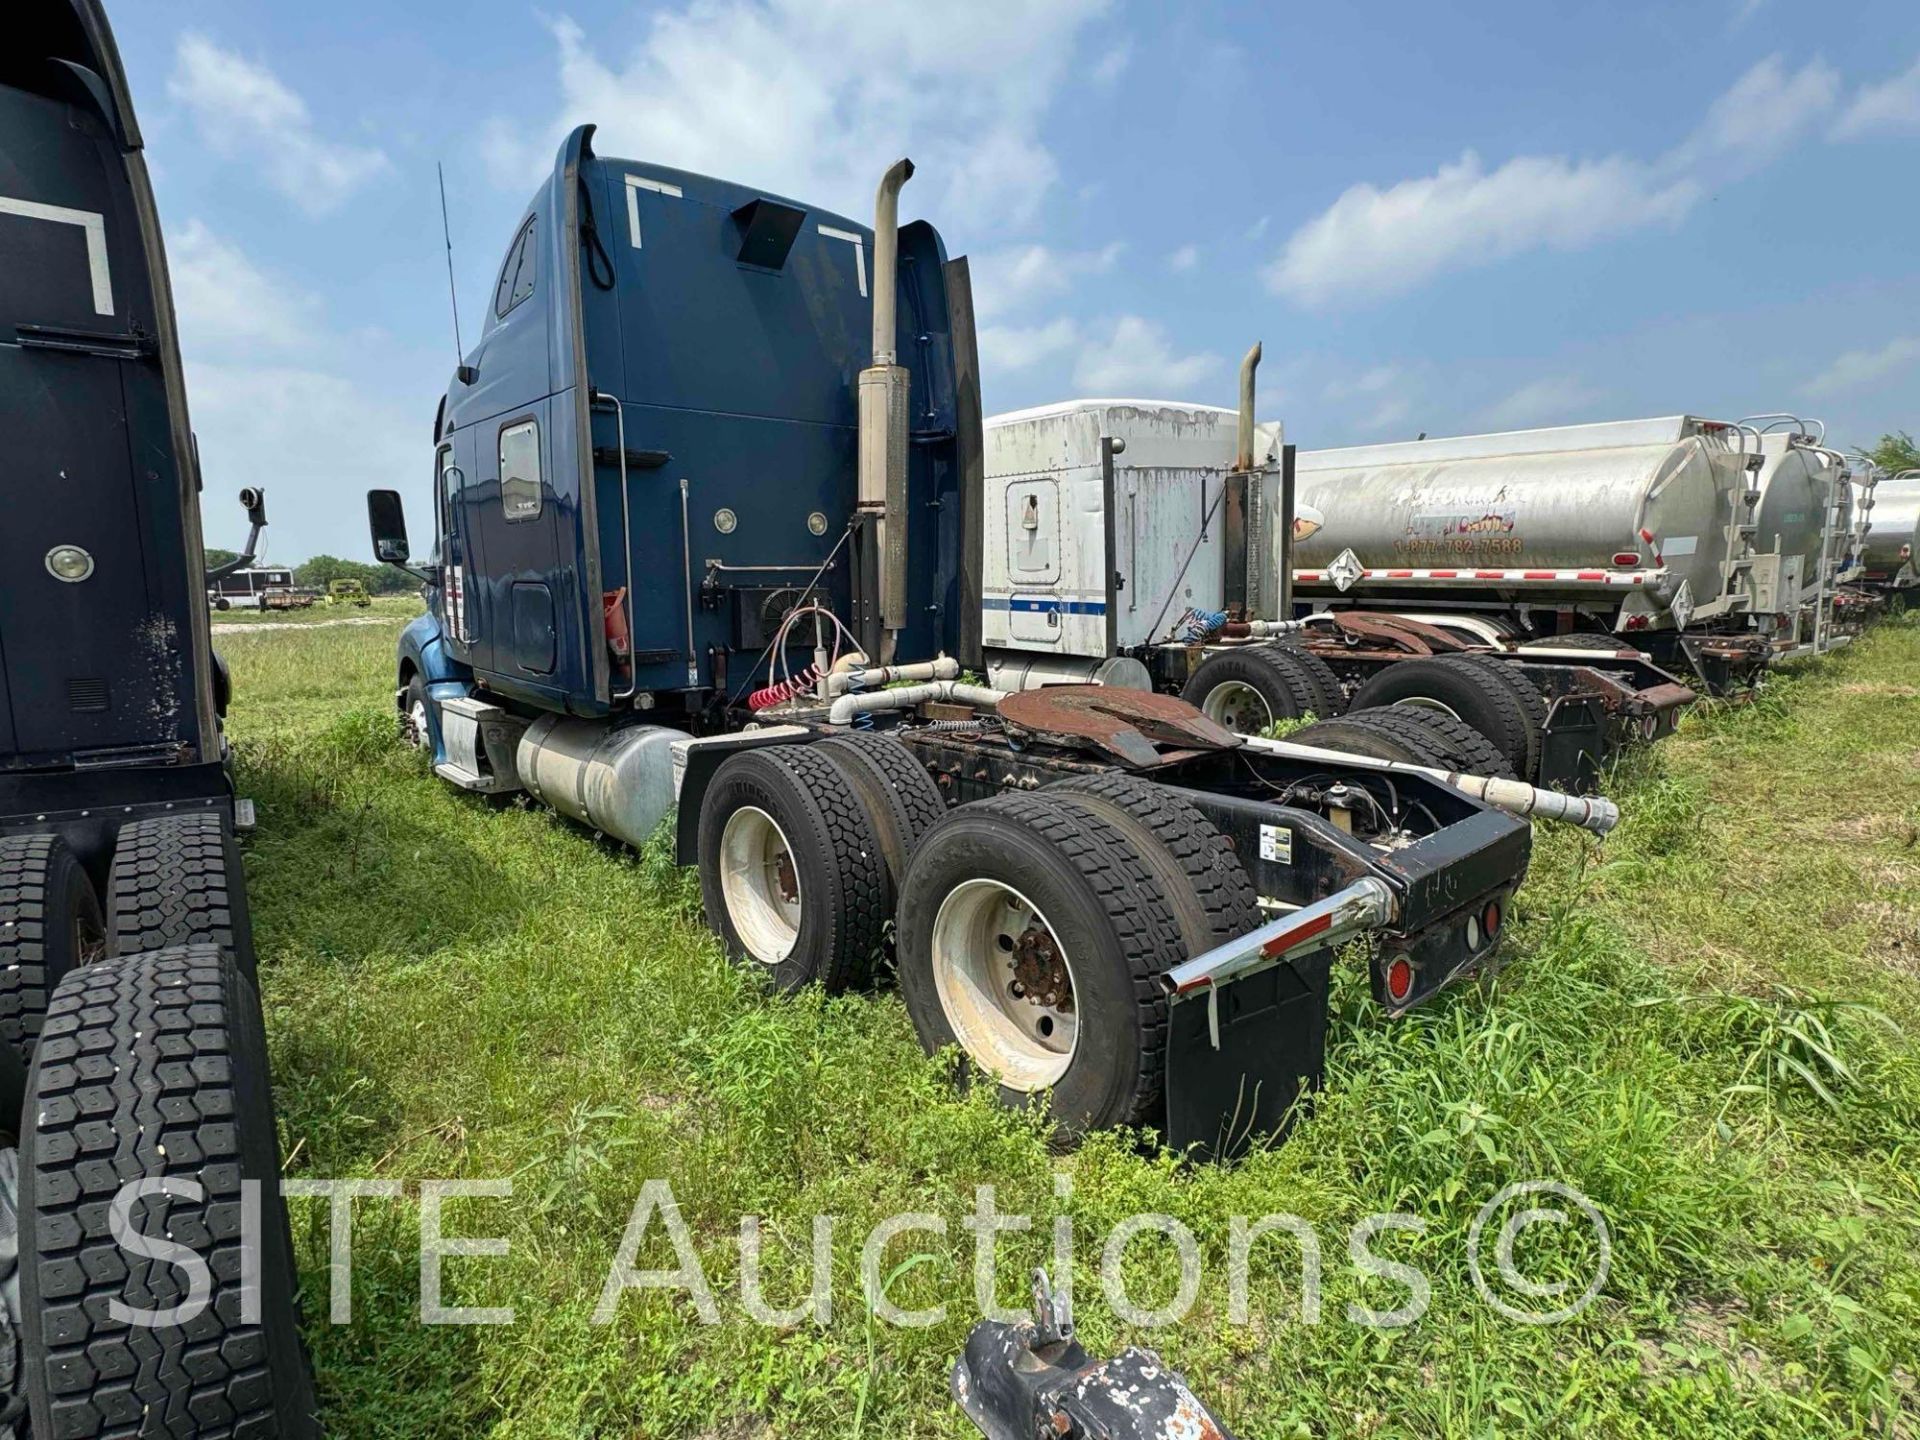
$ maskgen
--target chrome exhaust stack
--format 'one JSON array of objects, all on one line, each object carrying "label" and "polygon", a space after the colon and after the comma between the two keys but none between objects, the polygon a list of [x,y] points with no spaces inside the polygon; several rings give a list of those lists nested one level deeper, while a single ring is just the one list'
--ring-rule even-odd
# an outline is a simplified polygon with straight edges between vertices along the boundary
[{"label": "chrome exhaust stack", "polygon": [[907,500],[909,371],[896,362],[897,307],[898,195],[915,170],[910,159],[902,158],[880,180],[875,205],[872,364],[858,376],[858,508],[875,523],[878,557],[878,604],[880,628],[884,633],[880,663],[890,663],[907,616]]}]

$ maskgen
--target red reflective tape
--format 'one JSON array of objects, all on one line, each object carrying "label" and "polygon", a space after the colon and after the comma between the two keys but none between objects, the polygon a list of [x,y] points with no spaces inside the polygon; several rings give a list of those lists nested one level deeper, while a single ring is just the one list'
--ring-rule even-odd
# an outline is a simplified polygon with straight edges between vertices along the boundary
[{"label": "red reflective tape", "polygon": [[1281,954],[1306,940],[1331,928],[1334,919],[1330,912],[1321,914],[1293,929],[1285,932],[1265,944],[1262,948],[1262,954],[1269,957]]},{"label": "red reflective tape", "polygon": [[1505,572],[1498,570],[1482,570],[1474,572],[1475,578],[1488,579],[1494,579],[1496,580],[1505,578]]},{"label": "red reflective tape", "polygon": [[1399,570],[1390,570],[1386,572],[1387,578],[1413,578],[1415,572],[1407,568]]},{"label": "red reflective tape", "polygon": [[1607,577],[1607,573],[1603,571],[1580,571],[1576,577],[1581,580],[1593,580],[1604,581]]},{"label": "red reflective tape", "polygon": [[1431,578],[1444,579],[1456,578],[1457,572],[1453,570],[1434,570],[1429,572]]},{"label": "red reflective tape", "polygon": [[1317,582],[1320,578],[1319,572],[1296,572],[1296,579],[1308,582]]},{"label": "red reflective tape", "polygon": [[1557,573],[1553,571],[1525,571],[1522,578],[1529,580],[1551,580],[1557,578]]}]

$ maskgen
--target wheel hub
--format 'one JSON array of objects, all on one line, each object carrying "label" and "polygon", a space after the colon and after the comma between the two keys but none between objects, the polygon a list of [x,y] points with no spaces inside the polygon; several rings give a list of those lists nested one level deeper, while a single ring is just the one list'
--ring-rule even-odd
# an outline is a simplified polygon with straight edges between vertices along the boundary
[{"label": "wheel hub", "polygon": [[1023,931],[1014,941],[1011,965],[1014,977],[1010,987],[1011,994],[1036,1006],[1061,1010],[1072,1010],[1073,1002],[1071,980],[1056,941],[1049,930],[1034,925]]}]

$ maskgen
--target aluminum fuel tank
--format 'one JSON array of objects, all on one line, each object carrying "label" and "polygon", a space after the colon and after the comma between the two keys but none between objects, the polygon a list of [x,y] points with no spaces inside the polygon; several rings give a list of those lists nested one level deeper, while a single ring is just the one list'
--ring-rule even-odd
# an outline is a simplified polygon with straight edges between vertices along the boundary
[{"label": "aluminum fuel tank", "polygon": [[1837,487],[1843,494],[1834,495],[1843,460],[1837,453],[1786,433],[1767,433],[1760,440],[1763,463],[1755,481],[1761,497],[1755,511],[1754,550],[1763,553],[1778,553],[1789,563],[1797,560],[1801,595],[1810,595],[1820,590],[1827,507],[1837,502],[1842,513],[1836,517],[1835,536],[1836,551],[1843,548],[1850,502],[1843,485]]},{"label": "aluminum fuel tank", "polygon": [[1907,586],[1920,582],[1914,567],[1915,550],[1920,547],[1920,473],[1909,472],[1879,481],[1872,491],[1872,503],[1862,547],[1866,574],[1870,580]]},{"label": "aluminum fuel tank", "polygon": [[1324,523],[1296,543],[1296,593],[1303,599],[1407,592],[1486,592],[1644,614],[1635,624],[1663,626],[1720,608],[1735,564],[1747,551],[1747,455],[1736,427],[1691,416],[1677,416],[1300,453],[1297,465],[1297,503]]}]

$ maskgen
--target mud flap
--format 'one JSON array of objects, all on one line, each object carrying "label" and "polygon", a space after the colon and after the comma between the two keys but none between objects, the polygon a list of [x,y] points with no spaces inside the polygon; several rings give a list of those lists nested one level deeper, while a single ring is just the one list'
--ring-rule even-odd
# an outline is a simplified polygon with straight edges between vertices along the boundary
[{"label": "mud flap", "polygon": [[1324,948],[1238,976],[1222,985],[1204,987],[1170,1002],[1167,1066],[1167,1145],[1180,1152],[1197,1145],[1202,1159],[1228,1159],[1243,1153],[1253,1144],[1284,1137],[1302,1093],[1319,1087],[1323,1077],[1331,948]]}]

